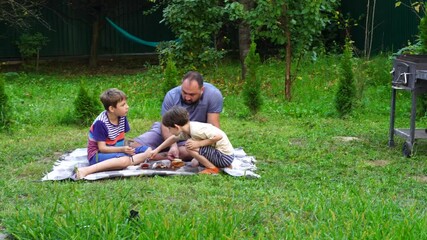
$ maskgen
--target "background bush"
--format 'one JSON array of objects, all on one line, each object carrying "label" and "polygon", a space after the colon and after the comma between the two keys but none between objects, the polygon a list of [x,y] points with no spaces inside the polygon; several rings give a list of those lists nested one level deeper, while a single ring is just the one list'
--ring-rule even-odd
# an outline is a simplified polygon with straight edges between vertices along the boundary
[{"label": "background bush", "polygon": [[352,59],[353,59],[351,43],[349,39],[347,39],[346,42],[342,60],[340,65],[341,69],[339,81],[338,86],[338,90],[336,94],[335,106],[338,113],[341,118],[351,113],[355,104],[356,97],[355,99],[356,90],[354,80],[353,68]]},{"label": "background bush", "polygon": [[257,113],[261,107],[262,103],[261,92],[261,80],[258,74],[258,67],[261,63],[259,54],[256,51],[256,45],[254,41],[251,42],[250,49],[245,59],[245,63],[247,67],[247,75],[245,80],[245,84],[243,90],[244,100],[245,104],[249,109],[253,115]]},{"label": "background bush", "polygon": [[5,130],[9,130],[9,129],[11,125],[11,109],[8,104],[8,96],[6,95],[5,86],[5,82],[3,76],[4,75],[0,75],[0,130],[4,131]]},{"label": "background bush", "polygon": [[162,101],[164,96],[169,90],[177,86],[177,84],[180,78],[178,72],[175,61],[174,61],[172,56],[170,55],[167,60],[164,72],[164,74],[162,86],[163,94],[165,94],[161,97]]},{"label": "background bush", "polygon": [[83,82],[80,85],[79,89],[78,94],[74,102],[74,110],[76,121],[77,119],[76,123],[82,126],[90,126],[90,125],[99,114],[102,111],[100,105],[99,100],[90,95],[89,94]]}]

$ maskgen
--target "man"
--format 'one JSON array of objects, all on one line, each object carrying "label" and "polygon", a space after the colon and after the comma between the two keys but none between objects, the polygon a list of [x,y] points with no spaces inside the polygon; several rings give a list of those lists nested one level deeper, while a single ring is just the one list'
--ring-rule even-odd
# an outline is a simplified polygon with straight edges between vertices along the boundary
[{"label": "man", "polygon": [[[162,117],[172,106],[183,106],[189,113],[191,121],[195,121],[209,123],[219,128],[220,128],[220,113],[222,112],[223,104],[223,98],[221,93],[216,87],[211,84],[203,82],[203,78],[200,73],[194,71],[190,71],[183,77],[181,86],[175,87],[168,92],[163,100],[161,113]],[[171,135],[167,127],[163,126],[160,122],[155,122],[149,131],[134,139],[133,147],[137,147],[143,145],[148,146],[154,149],[157,147],[166,139]],[[179,142],[172,145],[169,149],[167,156],[169,159],[180,158],[184,160],[192,160],[184,145],[184,142]]]}]

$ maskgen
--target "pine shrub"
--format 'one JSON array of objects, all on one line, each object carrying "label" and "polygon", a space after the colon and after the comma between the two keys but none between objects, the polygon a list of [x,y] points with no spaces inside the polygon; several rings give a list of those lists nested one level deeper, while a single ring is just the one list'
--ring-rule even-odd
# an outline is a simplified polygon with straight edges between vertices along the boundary
[{"label": "pine shrub", "polygon": [[79,91],[77,96],[74,102],[74,106],[75,112],[76,122],[78,125],[87,126],[91,124],[95,118],[101,111],[100,105],[98,101],[99,100],[95,98],[90,96],[83,82],[80,85]]},{"label": "pine shrub", "polygon": [[1,77],[0,75],[0,130],[4,131],[5,130],[9,130],[9,129],[11,125],[11,116],[10,109],[8,105],[8,96],[6,95],[5,88],[5,82],[2,75]]},{"label": "pine shrub", "polygon": [[418,27],[419,33],[419,37],[420,41],[422,44],[422,53],[427,53],[427,16],[424,16],[421,20]]},{"label": "pine shrub", "polygon": [[340,67],[340,75],[338,87],[338,90],[336,94],[335,103],[336,109],[340,117],[344,117],[352,112],[354,106],[354,102],[356,99],[356,90],[355,86],[354,75],[352,67],[352,57],[353,59],[351,41],[347,38],[344,51],[343,56]]},{"label": "pine shrub", "polygon": [[247,75],[244,86],[243,91],[245,105],[247,106],[253,115],[254,115],[258,112],[262,105],[261,90],[261,82],[258,76],[257,77],[258,66],[261,64],[259,55],[256,51],[256,45],[253,40],[250,46],[250,49],[245,59],[245,61],[247,68]]},{"label": "pine shrub", "polygon": [[171,56],[169,56],[167,60],[166,65],[164,72],[164,80],[162,86],[163,93],[165,94],[171,89],[177,86],[178,71],[175,62]]}]

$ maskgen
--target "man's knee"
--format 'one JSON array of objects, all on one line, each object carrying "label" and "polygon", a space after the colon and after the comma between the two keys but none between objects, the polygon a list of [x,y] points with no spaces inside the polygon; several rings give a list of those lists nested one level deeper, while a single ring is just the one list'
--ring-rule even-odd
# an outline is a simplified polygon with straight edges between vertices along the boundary
[{"label": "man's knee", "polygon": [[133,144],[135,144],[131,147],[147,146],[153,148],[153,149],[159,146],[163,141],[163,140],[162,136],[156,133],[152,132],[148,132],[138,137],[133,139],[134,140]]},{"label": "man's knee", "polygon": [[197,156],[198,153],[195,151],[189,150],[185,147],[184,146],[179,148],[180,154],[180,158],[184,161],[189,161],[196,156]]},{"label": "man's knee", "polygon": [[142,146],[142,144],[138,142],[134,141],[130,144],[130,147],[135,148]]}]

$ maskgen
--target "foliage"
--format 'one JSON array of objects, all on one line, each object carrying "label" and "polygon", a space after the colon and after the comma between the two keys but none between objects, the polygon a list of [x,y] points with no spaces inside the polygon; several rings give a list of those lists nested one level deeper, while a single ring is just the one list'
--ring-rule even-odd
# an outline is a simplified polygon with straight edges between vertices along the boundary
[{"label": "foliage", "polygon": [[421,20],[419,26],[418,25],[419,31],[419,39],[423,47],[422,48],[422,53],[427,53],[427,16],[424,16]]},{"label": "foliage", "polygon": [[173,49],[174,55],[176,62],[190,69],[194,69],[204,66],[208,66],[222,58],[226,51],[216,49],[216,37],[218,32],[222,26],[224,21],[224,9],[219,5],[219,1],[205,0],[194,1],[178,0],[171,0],[163,10],[163,20],[172,30],[181,41],[171,43],[168,47]]},{"label": "foliage", "polygon": [[8,100],[8,96],[6,95],[5,86],[5,82],[3,76],[0,76],[0,130],[2,131],[9,130],[11,125],[11,109],[9,106]]},{"label": "foliage", "polygon": [[419,54],[427,52],[427,31],[426,14],[426,10],[424,1],[410,1],[410,4],[403,1],[397,0],[395,3],[395,7],[399,7],[402,5],[408,8],[420,19],[420,23],[418,27],[419,31],[418,38],[414,44],[408,41],[408,45],[398,50],[398,52],[394,53],[393,56],[397,56],[403,54]]},{"label": "foliage", "polygon": [[165,94],[171,89],[177,86],[178,72],[175,61],[173,59],[171,55],[170,55],[167,60],[166,65],[164,72],[164,78],[162,84],[162,89],[164,94]]},{"label": "foliage", "polygon": [[340,82],[339,80],[338,89],[336,95],[335,106],[338,113],[340,117],[344,117],[352,112],[354,106],[356,90],[355,87],[352,60],[353,57],[352,52],[351,40],[347,39],[341,63]]},{"label": "foliage", "polygon": [[23,58],[24,59],[32,58],[36,56],[39,52],[43,46],[47,45],[48,39],[48,38],[42,35],[42,34],[38,32],[33,34],[26,33],[22,34],[19,39],[16,43]]},{"label": "foliage", "polygon": [[246,57],[245,62],[248,70],[246,79],[245,80],[245,84],[243,90],[244,100],[245,104],[249,109],[253,115],[257,113],[260,108],[262,104],[261,91],[261,81],[260,76],[258,73],[258,67],[261,63],[259,55],[256,51],[256,44],[252,41],[249,52]]},{"label": "foliage", "polygon": [[[35,69],[38,70],[39,53],[42,47],[46,45],[47,45],[48,39],[48,38],[42,35],[42,34],[38,32],[33,34],[26,33],[22,34],[19,39],[16,43],[23,59],[26,64],[33,59],[35,59]],[[31,65],[26,66],[30,66],[31,68]]]},{"label": "foliage", "polygon": [[91,124],[95,118],[100,112],[99,102],[95,98],[90,96],[83,82],[81,82],[78,94],[74,102],[74,104],[75,116],[78,124],[82,126],[87,126]]},{"label": "foliage", "polygon": [[[338,4],[338,1],[332,0],[333,1],[319,0],[315,1],[309,0],[298,1],[286,0],[273,1],[265,0],[257,0],[256,7],[248,15],[247,20],[255,31],[257,38],[265,38],[269,39],[274,43],[280,45],[286,45],[286,57],[285,90],[285,96],[287,100],[291,100],[291,90],[292,82],[296,79],[300,61],[310,48],[314,40],[318,37],[325,26],[329,22],[330,14]],[[293,61],[296,63],[296,67],[291,67]]]},{"label": "foliage", "polygon": [[15,28],[23,29],[27,29],[31,27],[31,21],[36,20],[44,26],[50,28],[49,24],[42,18],[41,9],[46,3],[46,0],[21,0],[17,1],[13,0],[2,0],[0,3],[0,21],[6,24]]},{"label": "foliage", "polygon": [[402,5],[408,8],[420,19],[424,16],[425,16],[426,12],[425,2],[423,1],[409,1],[409,3],[405,1],[396,0],[395,5],[395,7],[399,7]]},{"label": "foliage", "polygon": [[[314,1],[306,0],[302,1],[282,0],[278,1],[258,0],[256,7],[247,18],[256,31],[256,37],[264,37],[270,39],[276,44],[283,45],[288,41],[284,33],[288,30],[291,32],[291,38],[293,49],[293,55],[303,55],[310,46],[313,41],[320,33],[332,17],[328,14],[333,13],[338,2],[334,0],[330,1],[324,1],[318,0]],[[270,14],[265,14],[267,12]]]}]

